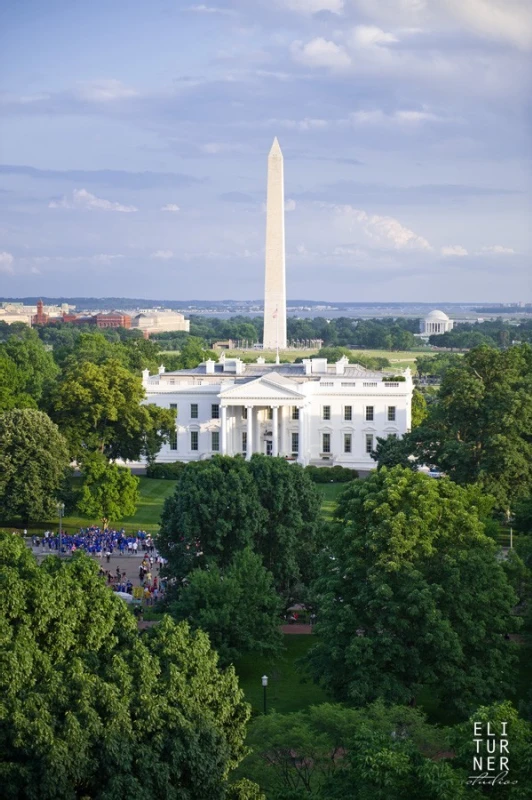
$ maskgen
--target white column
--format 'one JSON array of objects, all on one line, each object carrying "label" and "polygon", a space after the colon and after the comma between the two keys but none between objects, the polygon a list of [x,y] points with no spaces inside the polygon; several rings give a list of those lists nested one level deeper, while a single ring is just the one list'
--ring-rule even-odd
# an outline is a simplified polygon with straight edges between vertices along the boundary
[{"label": "white column", "polygon": [[273,457],[277,457],[279,454],[279,432],[278,425],[279,419],[278,410],[279,410],[277,406],[273,406],[272,411],[272,424],[273,432],[272,453]]},{"label": "white column", "polygon": [[227,452],[227,407],[223,405],[221,407],[221,454],[226,456]]},{"label": "white column", "polygon": [[287,406],[281,406],[280,409],[280,455],[284,456],[287,454],[286,435],[287,423],[286,412]]},{"label": "white column", "polygon": [[305,448],[306,446],[304,433],[305,425],[305,410],[302,406],[299,409],[298,442],[299,447],[298,458],[298,463],[305,465],[306,461],[305,454]]},{"label": "white column", "polygon": [[246,460],[250,460],[253,450],[252,451],[253,437],[253,407],[248,405],[247,410],[247,441]]}]

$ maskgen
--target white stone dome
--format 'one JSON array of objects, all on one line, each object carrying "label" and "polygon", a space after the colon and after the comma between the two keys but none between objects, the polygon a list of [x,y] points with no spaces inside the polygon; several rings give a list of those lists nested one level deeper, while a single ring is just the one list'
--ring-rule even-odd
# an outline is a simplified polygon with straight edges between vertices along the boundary
[{"label": "white stone dome", "polygon": [[448,322],[450,318],[445,313],[440,310],[433,310],[425,317],[425,321],[430,322]]}]

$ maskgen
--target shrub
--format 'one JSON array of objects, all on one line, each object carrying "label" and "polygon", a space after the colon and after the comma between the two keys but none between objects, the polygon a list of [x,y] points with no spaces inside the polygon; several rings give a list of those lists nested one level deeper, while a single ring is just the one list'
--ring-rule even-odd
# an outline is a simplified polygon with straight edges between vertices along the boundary
[{"label": "shrub", "polygon": [[176,461],[171,463],[158,463],[147,466],[146,475],[149,478],[168,480],[177,480],[185,466],[185,462]]},{"label": "shrub", "polygon": [[314,483],[323,483],[336,482],[343,483],[351,481],[359,477],[358,470],[347,468],[338,465],[331,467],[319,467],[311,465],[304,469]]}]

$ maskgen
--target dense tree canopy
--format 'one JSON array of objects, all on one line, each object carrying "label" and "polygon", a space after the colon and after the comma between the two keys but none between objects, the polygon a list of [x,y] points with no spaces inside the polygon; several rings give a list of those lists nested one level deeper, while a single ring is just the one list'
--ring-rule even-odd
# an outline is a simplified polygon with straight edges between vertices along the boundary
[{"label": "dense tree canopy", "polygon": [[305,797],[321,800],[343,800],[380,798],[387,800],[418,798],[449,800],[469,796],[465,789],[466,770],[453,770],[449,764],[436,763],[431,760],[446,750],[446,731],[427,724],[423,712],[404,706],[385,706],[381,700],[363,709],[356,709],[329,704],[314,706],[305,711],[288,714],[271,714],[257,718],[251,723],[248,738],[252,751],[237,771],[254,779],[267,793],[269,800],[294,800]]},{"label": "dense tree canopy", "polygon": [[500,508],[510,508],[515,501],[530,495],[532,488],[532,346],[521,345],[502,351],[487,347],[481,347],[466,354],[457,366],[448,370],[443,377],[437,403],[431,404],[429,418],[411,433],[411,450],[422,463],[438,465],[459,484],[477,482],[495,497]]},{"label": "dense tree canopy", "polygon": [[8,355],[2,355],[0,350],[0,412],[11,410],[15,408],[36,408],[37,404],[33,396],[26,391],[26,379],[23,371]]},{"label": "dense tree canopy", "polygon": [[231,562],[235,553],[252,544],[266,521],[266,514],[259,501],[255,484],[244,459],[217,456],[207,461],[188,463],[181,473],[174,495],[166,500],[162,515],[158,543],[160,550],[167,559],[169,573],[181,579],[198,566],[205,566],[208,559],[214,558],[222,569]]},{"label": "dense tree canopy", "polygon": [[236,552],[250,545],[262,558],[264,565],[273,575],[276,589],[288,600],[309,580],[313,567],[321,497],[314,483],[299,465],[289,464],[282,459],[270,458],[256,454],[248,463],[241,457],[215,457],[207,461],[188,463],[180,473],[174,496],[167,500],[163,511],[159,542],[162,552],[169,561],[169,573],[181,578],[197,566],[204,567],[210,558],[214,558],[220,567],[228,566]]},{"label": "dense tree canopy", "polygon": [[322,498],[311,478],[300,465],[287,463],[283,459],[254,454],[249,463],[249,469],[257,489],[259,502],[267,514],[267,521],[259,530],[254,541],[254,549],[262,556],[264,565],[273,575],[276,588],[287,600],[294,599],[297,589],[301,595],[300,582],[307,585],[313,573]]},{"label": "dense tree canopy", "polygon": [[57,427],[45,413],[32,409],[16,409],[0,414],[0,517],[6,521],[19,516],[25,521],[32,521],[46,520],[56,515],[56,502],[69,462],[67,444]]},{"label": "dense tree canopy", "polygon": [[175,428],[175,411],[152,405],[140,405],[145,395],[141,380],[115,360],[109,360],[100,365],[90,362],[75,365],[66,370],[53,395],[51,405],[51,414],[68,440],[72,456],[82,461],[87,453],[99,451],[109,458],[135,460],[152,452],[154,447],[169,439],[170,434]]},{"label": "dense tree canopy", "polygon": [[281,607],[281,601],[274,588],[272,575],[264,568],[261,558],[250,547],[236,553],[226,569],[222,570],[213,561],[206,570],[196,569],[189,574],[187,584],[180,593],[178,599],[170,605],[170,610],[175,619],[188,621],[192,628],[204,630],[209,636],[211,644],[219,654],[222,664],[229,664],[243,654],[252,652],[268,657],[279,655],[282,645],[282,638],[279,626]]},{"label": "dense tree canopy", "polygon": [[175,626],[168,617],[147,634],[139,635],[133,616],[97,575],[96,564],[81,553],[69,561],[49,556],[40,566],[22,541],[15,536],[0,534],[0,582],[3,598],[0,615],[0,780],[6,800],[73,800],[90,796],[93,800],[195,800],[254,797],[252,793],[228,788],[228,778],[245,753],[243,744],[249,711],[232,668],[220,672],[217,657],[203,632],[191,633],[186,623]]},{"label": "dense tree canopy", "polygon": [[339,699],[362,705],[380,696],[391,702],[412,702],[422,687],[430,685],[449,706],[465,711],[477,703],[499,699],[508,687],[506,682],[515,659],[511,643],[504,640],[504,634],[511,629],[511,612],[516,599],[498,560],[494,542],[484,535],[481,519],[489,512],[489,503],[474,486],[464,489],[447,480],[434,481],[420,473],[396,467],[390,471],[382,469],[365,480],[351,483],[339,498],[336,524],[331,528],[329,550],[324,555],[321,575],[315,587],[319,609],[318,640],[309,657],[314,676]]},{"label": "dense tree canopy", "polygon": [[31,396],[38,405],[46,401],[48,395],[55,383],[59,370],[54,360],[52,353],[48,351],[40,340],[35,330],[26,327],[18,333],[10,335],[4,344],[0,344],[0,357],[6,357],[17,366],[17,378],[18,392]]}]

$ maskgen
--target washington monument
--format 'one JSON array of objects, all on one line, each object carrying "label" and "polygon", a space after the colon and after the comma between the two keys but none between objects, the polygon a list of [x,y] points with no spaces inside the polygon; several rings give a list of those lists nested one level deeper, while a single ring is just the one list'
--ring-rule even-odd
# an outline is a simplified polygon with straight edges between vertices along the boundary
[{"label": "washington monument", "polygon": [[265,266],[264,325],[263,348],[268,349],[286,349],[287,344],[286,321],[285,241],[284,226],[284,193],[283,156],[277,138],[275,138],[268,157],[267,200]]}]

